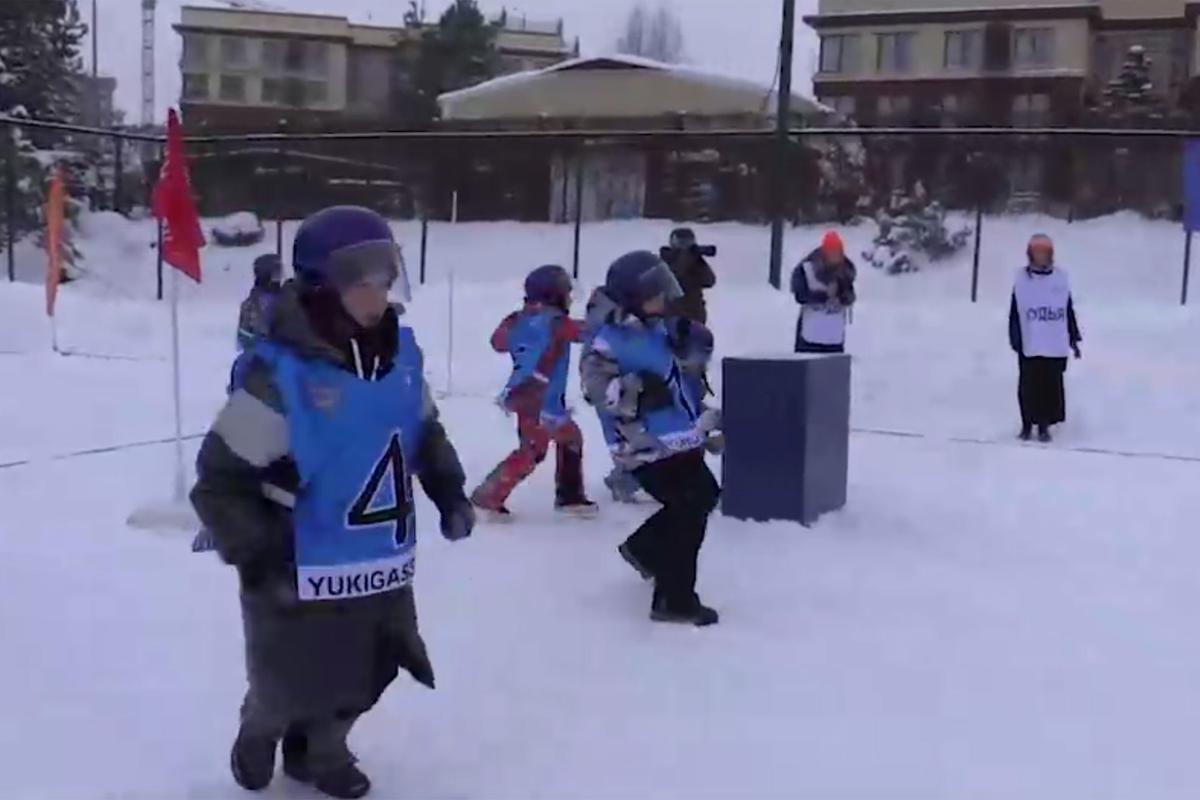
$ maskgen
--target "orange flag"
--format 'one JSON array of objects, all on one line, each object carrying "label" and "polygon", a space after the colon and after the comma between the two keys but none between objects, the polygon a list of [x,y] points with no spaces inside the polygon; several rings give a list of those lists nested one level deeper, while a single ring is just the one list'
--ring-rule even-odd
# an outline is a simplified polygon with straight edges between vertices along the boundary
[{"label": "orange flag", "polygon": [[152,199],[153,214],[164,222],[163,260],[198,283],[202,280],[199,250],[205,243],[191,189],[182,130],[176,111],[171,108],[168,118],[166,152]]},{"label": "orange flag", "polygon": [[57,292],[62,275],[62,242],[65,206],[65,191],[61,168],[56,167],[50,183],[45,209],[46,229],[47,267],[45,280],[46,312],[49,317],[54,317]]}]

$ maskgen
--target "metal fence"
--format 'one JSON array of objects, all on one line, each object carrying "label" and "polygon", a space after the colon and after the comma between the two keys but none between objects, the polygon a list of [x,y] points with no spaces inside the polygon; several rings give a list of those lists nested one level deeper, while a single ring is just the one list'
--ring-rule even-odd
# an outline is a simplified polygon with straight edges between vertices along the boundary
[{"label": "metal fence", "polygon": [[[430,226],[443,222],[510,220],[569,226],[559,258],[577,273],[589,241],[584,228],[601,220],[650,218],[699,225],[728,222],[765,226],[777,218],[790,225],[843,223],[893,207],[916,191],[948,211],[966,214],[973,229],[972,299],[978,298],[980,258],[992,214],[1036,212],[1074,222],[1126,209],[1153,218],[1180,219],[1182,209],[1183,144],[1199,133],[1173,130],[873,128],[795,129],[782,153],[769,130],[545,131],[302,133],[277,132],[187,138],[194,193],[204,217],[249,210],[269,222],[276,249],[285,250],[285,223],[334,203],[355,203],[419,226],[419,275],[426,280],[431,247]],[[77,164],[75,196],[88,196],[92,207],[126,213],[148,203],[164,144],[159,136],[0,117],[6,140],[4,224],[9,278],[13,277],[14,241],[40,212],[19,201],[16,138],[54,134],[66,161]],[[779,274],[768,274],[765,258],[762,273],[778,286]]]}]

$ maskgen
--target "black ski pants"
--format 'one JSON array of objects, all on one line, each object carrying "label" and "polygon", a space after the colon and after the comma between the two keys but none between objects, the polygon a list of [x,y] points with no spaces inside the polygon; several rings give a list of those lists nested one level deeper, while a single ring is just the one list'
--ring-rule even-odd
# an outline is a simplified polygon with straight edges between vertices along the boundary
[{"label": "black ski pants", "polygon": [[698,555],[705,538],[709,516],[716,507],[720,492],[719,485],[704,461],[704,450],[698,449],[676,455],[638,468],[634,474],[642,488],[663,506],[643,523],[625,542],[635,558],[655,576],[655,594],[672,607],[687,608],[695,603]]}]

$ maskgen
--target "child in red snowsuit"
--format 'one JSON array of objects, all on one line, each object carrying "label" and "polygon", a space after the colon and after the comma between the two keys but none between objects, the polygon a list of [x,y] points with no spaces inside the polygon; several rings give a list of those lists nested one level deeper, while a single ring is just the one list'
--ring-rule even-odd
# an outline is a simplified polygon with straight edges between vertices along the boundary
[{"label": "child in red snowsuit", "polygon": [[571,298],[571,277],[559,266],[546,266],[532,271],[525,281],[525,307],[502,320],[490,340],[495,351],[511,355],[514,369],[501,397],[503,408],[517,416],[519,445],[472,494],[472,502],[481,509],[506,518],[510,513],[505,505],[510,494],[547,456],[552,441],[556,447],[556,510],[583,515],[594,513],[597,506],[587,498],[583,485],[581,432],[566,407],[565,396],[570,358],[570,345],[583,340],[582,326],[567,316]]}]

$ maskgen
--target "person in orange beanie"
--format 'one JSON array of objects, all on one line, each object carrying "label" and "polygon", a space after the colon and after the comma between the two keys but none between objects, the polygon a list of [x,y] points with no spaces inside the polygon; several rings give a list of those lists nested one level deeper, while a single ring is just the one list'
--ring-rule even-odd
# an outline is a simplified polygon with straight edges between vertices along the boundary
[{"label": "person in orange beanie", "polygon": [[846,256],[844,244],[837,232],[829,231],[824,235],[820,247],[813,251],[794,269],[791,279],[791,289],[801,308],[796,330],[795,351],[799,353],[844,353],[848,312],[856,301],[855,285],[856,267]]}]

